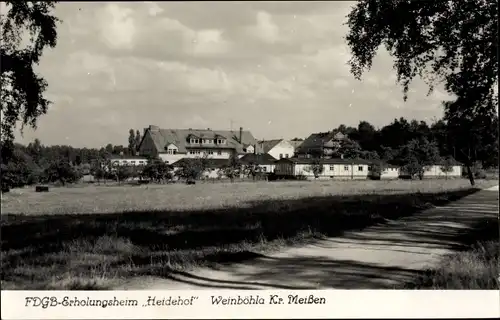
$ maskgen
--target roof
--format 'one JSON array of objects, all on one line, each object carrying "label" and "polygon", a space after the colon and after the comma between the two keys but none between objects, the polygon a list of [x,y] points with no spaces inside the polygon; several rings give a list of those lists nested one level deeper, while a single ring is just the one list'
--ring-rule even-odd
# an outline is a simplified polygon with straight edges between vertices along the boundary
[{"label": "roof", "polygon": [[323,132],[321,133],[314,133],[312,134],[307,138],[303,141],[299,148],[299,150],[307,152],[308,149],[314,149],[321,148],[325,142],[327,142],[334,139],[341,139],[345,137],[337,134],[338,133],[328,132]]},{"label": "roof", "polygon": [[264,165],[273,164],[276,162],[276,159],[270,155],[266,153],[262,154],[247,154],[243,156],[240,160],[242,163],[248,164],[252,163],[260,165]]},{"label": "roof", "polygon": [[352,164],[356,165],[363,164],[370,165],[374,162],[369,160],[361,159],[352,159],[330,158],[325,159],[305,158],[297,158],[293,157],[295,158],[284,158],[277,161],[278,162],[286,162],[288,161],[297,164],[312,164],[319,160],[321,163],[326,164],[344,164],[348,165]]},{"label": "roof", "polygon": [[261,145],[263,153],[267,153],[271,150],[278,144],[282,141],[284,140],[282,139],[275,139],[271,140],[263,140],[259,141],[259,144]]},{"label": "roof", "polygon": [[212,146],[195,146],[212,149],[231,149],[235,150],[239,153],[243,153],[244,145],[256,145],[257,141],[249,131],[242,131],[242,143],[238,142],[240,131],[197,129],[153,129],[147,128],[146,130],[150,135],[159,153],[160,152],[164,152],[165,148],[168,144],[174,144],[178,149],[178,153],[187,153],[187,149],[194,148],[196,147],[188,145],[188,136],[193,135],[200,138],[215,139],[218,135],[227,138],[227,144],[223,146],[214,145]]},{"label": "roof", "polygon": [[302,144],[304,141],[305,140],[296,141],[298,140],[296,140],[289,141],[292,146],[296,149],[302,145]]},{"label": "roof", "polygon": [[[204,160],[208,168],[221,168],[229,164],[229,159],[213,159],[209,158]],[[196,160],[198,158],[183,158],[171,164],[171,165],[175,167],[179,167],[184,165],[190,161]]]}]

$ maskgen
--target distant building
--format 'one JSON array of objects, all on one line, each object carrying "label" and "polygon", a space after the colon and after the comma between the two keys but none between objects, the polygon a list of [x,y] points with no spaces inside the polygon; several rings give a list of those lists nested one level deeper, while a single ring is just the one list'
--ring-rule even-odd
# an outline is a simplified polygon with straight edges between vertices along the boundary
[{"label": "distant building", "polygon": [[120,155],[110,155],[109,158],[111,166],[143,166],[147,164],[147,158],[142,156]]},{"label": "distant building", "polygon": [[289,141],[282,139],[276,139],[272,140],[265,140],[259,141],[260,148],[262,153],[271,155],[274,159],[290,158],[294,156],[295,148]]},{"label": "distant building", "polygon": [[348,159],[325,159],[303,158],[290,158],[276,161],[276,168],[275,172],[277,176],[297,176],[301,175],[306,177],[309,179],[315,179],[314,173],[312,169],[319,159],[319,165],[323,166],[323,170],[319,175],[318,179],[367,179],[369,175],[369,168],[371,165],[371,161],[359,159],[354,160]]},{"label": "distant building", "polygon": [[244,165],[254,165],[260,168],[262,172],[266,173],[270,173],[274,172],[276,160],[274,157],[266,153],[262,154],[248,154],[244,156],[240,159],[240,162]]},{"label": "distant building", "polygon": [[167,163],[171,164],[184,158],[191,158],[204,157],[214,159],[228,159],[233,155],[240,157],[248,153],[253,153],[258,152],[258,142],[249,131],[245,131],[241,127],[239,131],[216,130],[206,129],[161,129],[156,126],[151,125],[147,128],[145,128],[142,140],[139,146],[139,153],[144,156],[157,156]]},{"label": "distant building", "polygon": [[345,139],[348,139],[345,135],[339,132],[338,133],[330,132],[326,132],[324,133],[316,133],[312,134],[302,142],[295,152],[296,156],[300,158],[331,158],[334,152],[340,147],[340,143]]}]

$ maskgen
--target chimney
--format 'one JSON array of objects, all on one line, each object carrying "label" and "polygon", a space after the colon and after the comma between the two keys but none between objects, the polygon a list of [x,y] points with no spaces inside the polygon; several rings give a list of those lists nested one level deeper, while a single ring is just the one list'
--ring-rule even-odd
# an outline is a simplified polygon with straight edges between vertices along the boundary
[{"label": "chimney", "polygon": [[239,134],[239,142],[241,145],[242,141],[242,137],[243,127],[240,127]]}]

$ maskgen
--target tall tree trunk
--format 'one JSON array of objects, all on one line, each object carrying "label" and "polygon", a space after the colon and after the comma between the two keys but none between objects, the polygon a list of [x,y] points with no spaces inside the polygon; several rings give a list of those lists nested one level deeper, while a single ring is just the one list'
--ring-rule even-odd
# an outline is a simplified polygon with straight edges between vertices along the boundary
[{"label": "tall tree trunk", "polygon": [[474,175],[472,171],[471,165],[468,162],[466,166],[467,170],[467,173],[471,186],[474,186],[475,184]]}]

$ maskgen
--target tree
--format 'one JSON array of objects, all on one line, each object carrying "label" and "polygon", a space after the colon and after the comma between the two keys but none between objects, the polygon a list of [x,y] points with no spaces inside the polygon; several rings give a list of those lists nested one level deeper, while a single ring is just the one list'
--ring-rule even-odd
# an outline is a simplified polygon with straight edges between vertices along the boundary
[{"label": "tree", "polygon": [[62,160],[63,161],[58,161],[51,164],[45,171],[45,175],[47,176],[48,182],[61,182],[63,186],[69,183],[73,183],[77,181],[81,178],[78,171],[66,161]]},{"label": "tree", "polygon": [[445,175],[446,179],[448,178],[448,173],[453,171],[453,166],[455,165],[455,161],[452,157],[448,156],[444,158],[442,163],[440,167],[441,171],[446,174]]},{"label": "tree", "polygon": [[119,166],[116,171],[116,175],[118,182],[121,182],[125,181],[133,176],[134,173],[132,168],[129,166]]},{"label": "tree", "polygon": [[136,150],[134,151],[139,151],[139,147],[142,141],[141,135],[139,130],[137,130],[135,136],[136,142],[135,140],[135,144]]},{"label": "tree", "polygon": [[240,175],[241,171],[241,164],[236,154],[232,154],[228,161],[228,163],[222,170],[225,176],[229,178],[231,182],[234,182],[234,178]]},{"label": "tree", "polygon": [[421,179],[423,179],[424,173],[429,167],[438,163],[440,159],[439,152],[435,141],[430,142],[425,138],[420,139],[414,139],[401,148],[397,157],[403,171],[412,177],[417,176]]},{"label": "tree", "polygon": [[130,129],[129,132],[128,144],[128,148],[129,154],[134,155],[136,151],[136,140],[135,133],[133,129]]},{"label": "tree", "polygon": [[[14,131],[17,122],[21,121],[21,131],[27,125],[36,128],[38,118],[47,112],[51,102],[44,98],[43,94],[47,87],[46,81],[35,72],[34,67],[39,62],[45,48],[52,48],[56,46],[57,37],[56,24],[61,21],[50,13],[56,2],[52,1],[36,1],[32,2],[22,1],[5,1],[7,9],[6,13],[2,13],[0,17],[2,31],[0,49],[1,73],[0,104],[0,111],[2,115],[0,124],[1,128],[1,140],[4,147],[9,148],[13,147]],[[27,46],[23,37],[26,33],[30,35]]]},{"label": "tree", "polygon": [[458,99],[454,102],[450,102],[446,104],[445,119],[447,122],[447,128],[448,142],[454,150],[454,154],[457,160],[465,164],[471,185],[475,185],[473,167],[477,161],[483,161],[487,163],[498,163],[498,117],[494,106],[490,104],[485,106],[479,110],[474,110],[474,108],[467,108],[460,104],[467,102]]},{"label": "tree", "polygon": [[[394,0],[360,0],[348,15],[349,32],[346,39],[352,53],[350,61],[351,72],[357,79],[361,78],[363,72],[370,68],[378,48],[383,45],[394,59],[394,67],[397,73],[397,80],[402,85],[404,101],[406,100],[410,83],[417,75],[428,84],[430,94],[437,83],[443,82],[446,91],[454,96],[454,100],[443,102],[451,130],[460,126],[467,127],[468,131],[458,130],[468,146],[476,137],[482,121],[495,112],[499,94],[495,91],[498,81],[498,59],[497,54],[498,32],[497,26],[498,16],[498,2],[494,0],[466,0],[458,2],[445,0],[426,1]],[[471,148],[461,149],[471,184],[475,184],[471,170],[472,160],[468,153]]]},{"label": "tree", "polygon": [[319,159],[314,159],[312,163],[309,167],[308,169],[312,172],[315,178],[319,178],[319,176],[323,173],[324,169],[324,166],[321,160]]}]

